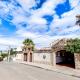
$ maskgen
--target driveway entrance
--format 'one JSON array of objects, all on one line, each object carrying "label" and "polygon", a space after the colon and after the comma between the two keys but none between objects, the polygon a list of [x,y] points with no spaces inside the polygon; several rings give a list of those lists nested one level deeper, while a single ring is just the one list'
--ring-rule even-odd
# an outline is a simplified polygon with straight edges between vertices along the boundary
[{"label": "driveway entrance", "polygon": [[56,64],[61,66],[65,66],[75,68],[74,56],[75,55],[70,52],[66,52],[65,50],[59,50],[61,51],[57,51],[56,54]]}]

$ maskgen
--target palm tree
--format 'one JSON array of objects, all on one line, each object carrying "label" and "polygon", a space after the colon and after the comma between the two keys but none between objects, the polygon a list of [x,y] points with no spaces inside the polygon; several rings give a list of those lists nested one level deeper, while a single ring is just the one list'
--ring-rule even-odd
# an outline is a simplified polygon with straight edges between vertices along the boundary
[{"label": "palm tree", "polygon": [[24,47],[24,49],[33,50],[34,50],[35,43],[34,45],[34,42],[30,39],[28,38],[23,41]]}]

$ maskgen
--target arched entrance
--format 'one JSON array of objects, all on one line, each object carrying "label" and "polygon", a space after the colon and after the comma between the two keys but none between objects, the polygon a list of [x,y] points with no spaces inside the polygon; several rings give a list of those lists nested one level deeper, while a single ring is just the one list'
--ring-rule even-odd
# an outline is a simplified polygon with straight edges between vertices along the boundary
[{"label": "arched entrance", "polygon": [[27,61],[27,53],[24,53],[24,61]]},{"label": "arched entrance", "polygon": [[66,52],[65,50],[59,50],[61,51],[57,51],[56,54],[56,64],[63,66],[65,66],[75,68],[75,67],[74,54],[70,52]]},{"label": "arched entrance", "polygon": [[32,62],[32,53],[30,53],[30,62]]}]

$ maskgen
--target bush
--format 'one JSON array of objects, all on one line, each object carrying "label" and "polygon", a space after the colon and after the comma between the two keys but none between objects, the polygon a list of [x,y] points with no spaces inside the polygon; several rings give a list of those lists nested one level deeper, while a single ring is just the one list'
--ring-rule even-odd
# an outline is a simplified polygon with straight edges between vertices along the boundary
[{"label": "bush", "polygon": [[3,59],[0,55],[0,61],[3,61]]},{"label": "bush", "polygon": [[66,51],[70,51],[72,53],[80,53],[80,39],[76,39],[78,38],[74,39],[71,39],[67,41],[67,45],[65,47]]},{"label": "bush", "polygon": [[5,53],[2,53],[1,56],[3,58],[7,57],[9,55]]}]

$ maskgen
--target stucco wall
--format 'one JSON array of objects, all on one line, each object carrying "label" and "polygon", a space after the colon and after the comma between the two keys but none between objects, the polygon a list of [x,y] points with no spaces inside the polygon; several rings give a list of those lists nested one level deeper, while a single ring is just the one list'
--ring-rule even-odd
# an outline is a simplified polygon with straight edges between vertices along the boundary
[{"label": "stucco wall", "polygon": [[17,54],[14,60],[16,60],[23,61],[23,54]]},{"label": "stucco wall", "polygon": [[76,69],[80,69],[80,54],[75,53],[74,55],[75,61],[75,67]]},{"label": "stucco wall", "polygon": [[33,56],[33,61],[37,63],[42,63],[47,64],[51,64],[51,60],[50,55],[52,54],[48,53],[34,53]]}]

